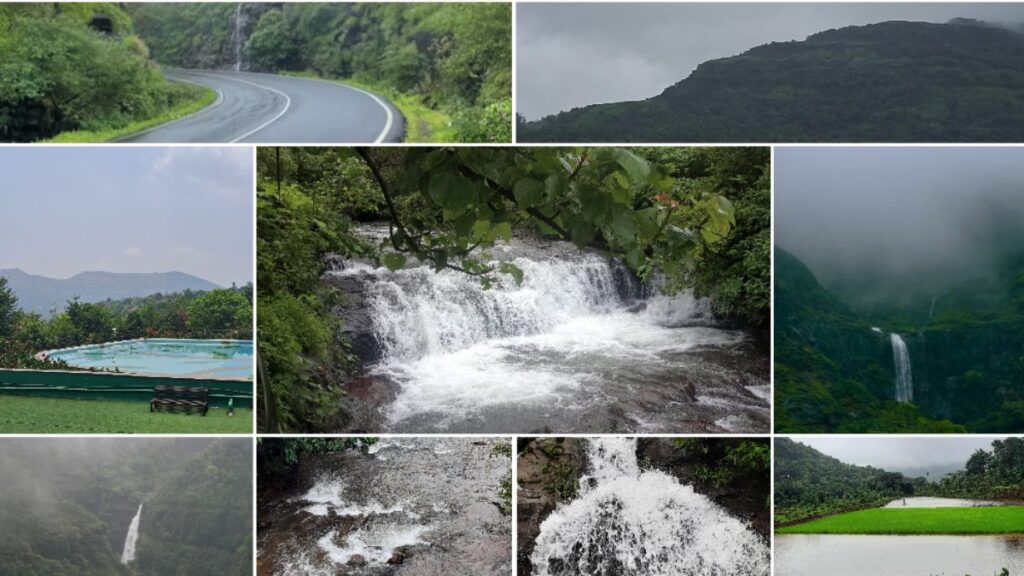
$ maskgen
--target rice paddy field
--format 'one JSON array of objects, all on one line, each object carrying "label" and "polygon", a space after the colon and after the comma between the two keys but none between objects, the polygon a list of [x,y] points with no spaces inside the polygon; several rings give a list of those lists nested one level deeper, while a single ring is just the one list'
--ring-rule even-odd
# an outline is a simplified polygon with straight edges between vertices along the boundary
[{"label": "rice paddy field", "polygon": [[959,535],[1006,534],[1024,534],[1024,506],[997,506],[993,507],[908,508],[904,509],[876,508],[847,513],[777,529],[776,534],[896,534],[919,535],[938,534]]},{"label": "rice paddy field", "polygon": [[211,407],[206,416],[160,412],[150,414],[148,404],[141,402],[102,401],[30,397],[10,395],[0,395],[0,430],[4,433],[46,433],[51,434],[112,433],[245,434],[252,433],[252,410],[236,409],[234,416],[227,416],[227,409]]}]

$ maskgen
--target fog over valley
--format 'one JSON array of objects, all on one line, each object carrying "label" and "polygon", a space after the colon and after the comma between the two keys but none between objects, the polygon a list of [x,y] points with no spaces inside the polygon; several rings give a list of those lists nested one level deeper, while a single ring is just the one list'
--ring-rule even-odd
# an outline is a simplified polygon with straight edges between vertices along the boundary
[{"label": "fog over valley", "polygon": [[964,282],[993,275],[1001,260],[1024,250],[1024,162],[1024,151],[1018,149],[970,148],[783,148],[776,150],[776,244],[794,254],[810,267],[822,284],[839,295],[865,301],[881,298],[897,300],[912,293],[935,294]]}]

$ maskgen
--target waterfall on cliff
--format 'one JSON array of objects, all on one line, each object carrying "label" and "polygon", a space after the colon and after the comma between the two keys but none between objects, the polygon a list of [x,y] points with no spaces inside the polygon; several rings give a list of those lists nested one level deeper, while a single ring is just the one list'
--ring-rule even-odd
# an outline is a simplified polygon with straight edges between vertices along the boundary
[{"label": "waterfall on cliff", "polygon": [[243,20],[242,19],[242,3],[238,3],[236,9],[234,20],[234,26],[232,34],[232,40],[234,51],[235,60],[234,67],[234,71],[241,71],[242,65],[242,49],[244,45],[244,39],[242,35]]},{"label": "waterfall on cliff", "polygon": [[122,564],[127,564],[135,560],[136,550],[136,545],[138,537],[140,520],[142,508],[141,502],[136,514],[131,521],[125,540],[121,560]]},{"label": "waterfall on cliff", "polygon": [[719,574],[735,576],[762,576],[770,573],[769,546],[755,533],[712,501],[670,475],[656,470],[641,471],[636,458],[636,440],[623,438],[588,439],[589,473],[580,480],[579,498],[558,508],[542,523],[531,560],[536,576],[559,576],[568,575],[669,576]]},{"label": "waterfall on cliff", "polygon": [[895,399],[899,402],[913,402],[913,388],[912,369],[910,357],[907,347],[905,343],[899,334],[891,333],[891,340],[893,353],[895,372]]}]

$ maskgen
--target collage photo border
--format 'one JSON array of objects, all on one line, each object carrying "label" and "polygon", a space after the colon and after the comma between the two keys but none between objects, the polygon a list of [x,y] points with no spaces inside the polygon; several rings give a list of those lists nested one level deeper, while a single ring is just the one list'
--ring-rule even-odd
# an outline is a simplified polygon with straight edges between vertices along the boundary
[{"label": "collage photo border", "polygon": [[[775,443],[778,438],[800,439],[805,438],[928,438],[951,437],[947,435],[913,433],[879,434],[797,434],[776,432],[775,379],[775,259],[773,248],[771,258],[771,313],[769,359],[769,380],[771,388],[770,423],[766,433],[740,433],[698,434],[694,433],[618,434],[517,434],[455,434],[441,433],[419,434],[303,434],[259,432],[255,403],[260,402],[256,374],[257,370],[255,353],[253,359],[253,403],[251,433],[197,434],[22,434],[0,433],[0,439],[56,438],[248,438],[251,444],[253,477],[252,492],[252,526],[253,575],[257,574],[258,493],[256,444],[263,438],[334,438],[357,437],[370,435],[385,438],[433,437],[454,438],[491,438],[508,440],[515,449],[517,440],[522,437],[563,438],[625,437],[654,438],[766,438],[771,445],[770,488],[771,508],[770,515],[772,528],[775,520]],[[1024,148],[1024,144],[998,144],[944,143],[940,144],[842,143],[805,144],[769,143],[630,143],[629,146],[660,147],[766,147],[771,149],[771,246],[775,248],[776,232],[776,152],[781,148],[944,148],[963,147]],[[257,175],[257,148],[265,145],[230,143],[221,144],[0,144],[0,154],[11,148],[22,147],[77,148],[176,147],[215,148],[229,147],[250,150],[252,159],[254,199]],[[511,459],[512,485],[512,511],[508,518],[511,536],[510,550],[512,572],[516,574],[518,542],[517,526],[518,514],[518,458],[514,448]],[[523,5],[553,3],[548,0],[509,0],[512,7],[512,87],[513,119],[517,109],[518,81],[517,47],[517,25],[518,7]],[[513,143],[479,144],[455,143],[442,145],[456,147],[558,147],[566,144],[516,143],[516,124],[513,120]],[[252,273],[254,292],[259,293],[259,279],[256,274],[257,206],[254,200],[252,207]],[[672,0],[645,0],[644,3],[691,4],[737,3],[733,2]],[[345,147],[351,144],[333,144],[277,143],[269,146]],[[776,557],[775,532],[770,527],[771,573],[775,574]],[[258,305],[254,297],[252,325],[254,346],[257,342]],[[399,148],[443,146],[426,144],[382,144],[372,146]],[[622,146],[614,142],[572,144],[600,147]],[[965,433],[955,437],[987,437],[991,434]],[[809,3],[840,3],[833,0],[800,0]],[[561,0],[573,3],[589,3],[595,0]],[[631,3],[611,0],[596,0],[602,3]],[[767,4],[780,3],[767,0],[753,0]],[[400,2],[416,3],[420,0],[396,0]],[[874,0],[881,4],[890,3],[883,0]]]}]

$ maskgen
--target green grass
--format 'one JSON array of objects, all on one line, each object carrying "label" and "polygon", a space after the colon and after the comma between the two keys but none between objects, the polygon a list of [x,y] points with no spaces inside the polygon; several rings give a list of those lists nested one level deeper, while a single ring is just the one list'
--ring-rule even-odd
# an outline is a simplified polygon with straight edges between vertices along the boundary
[{"label": "green grass", "polygon": [[832,516],[797,525],[776,529],[777,534],[942,534],[960,535],[983,534],[1024,534],[1024,506],[1005,506],[1001,507],[925,508],[876,508]]},{"label": "green grass", "polygon": [[97,130],[79,130],[61,133],[51,139],[40,141],[44,143],[96,143],[107,142],[139,132],[162,124],[174,121],[199,111],[213,103],[217,96],[216,91],[202,86],[194,85],[189,85],[193,90],[196,97],[185,101],[179,105],[157,116],[145,120],[133,122],[122,127]]},{"label": "green grass", "polygon": [[168,413],[164,412],[150,413],[148,404],[141,402],[124,402],[28,397],[12,395],[0,395],[0,433],[195,433],[199,434],[220,433],[252,433],[252,411],[238,409],[234,416],[228,417],[224,408],[211,408],[207,416]]},{"label": "green grass", "polygon": [[338,80],[323,78],[311,72],[283,72],[281,74],[333,82],[354,87],[374,93],[385,98],[401,111],[406,121],[406,132],[404,141],[411,143],[450,143],[458,141],[458,135],[453,127],[451,118],[444,112],[430,108],[423,100],[421,96],[401,93],[381,85],[353,79]]}]

